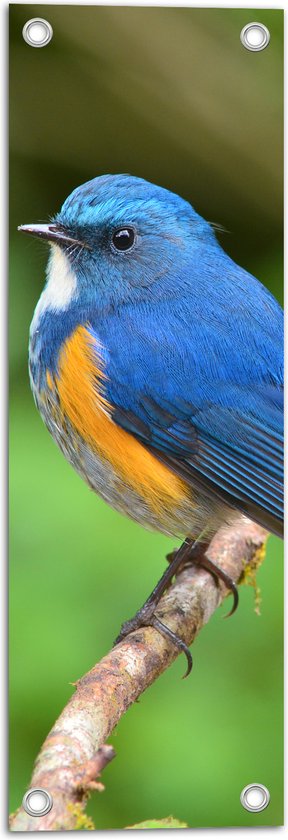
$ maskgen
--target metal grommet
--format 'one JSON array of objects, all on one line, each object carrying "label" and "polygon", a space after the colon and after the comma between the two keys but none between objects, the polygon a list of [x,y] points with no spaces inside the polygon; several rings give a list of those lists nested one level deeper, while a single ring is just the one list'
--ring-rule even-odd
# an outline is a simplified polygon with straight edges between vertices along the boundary
[{"label": "metal grommet", "polygon": [[28,814],[32,816],[39,817],[46,815],[52,808],[53,804],[53,800],[51,795],[45,789],[39,788],[32,788],[27,791],[23,798],[22,803],[23,807]]},{"label": "metal grommet", "polygon": [[53,36],[53,30],[51,24],[47,20],[40,18],[34,18],[27,21],[24,26],[22,32],[23,37],[26,42],[29,46],[37,47],[37,48],[46,46],[51,40]]},{"label": "metal grommet", "polygon": [[268,46],[270,39],[270,33],[268,29],[265,25],[258,22],[251,22],[242,28],[240,35],[240,39],[244,47],[249,50],[254,51],[260,51],[264,49]]},{"label": "metal grommet", "polygon": [[257,813],[264,810],[268,805],[270,801],[270,795],[269,790],[262,784],[258,783],[254,783],[246,786],[242,791],[240,796],[240,800],[243,807],[248,811]]}]

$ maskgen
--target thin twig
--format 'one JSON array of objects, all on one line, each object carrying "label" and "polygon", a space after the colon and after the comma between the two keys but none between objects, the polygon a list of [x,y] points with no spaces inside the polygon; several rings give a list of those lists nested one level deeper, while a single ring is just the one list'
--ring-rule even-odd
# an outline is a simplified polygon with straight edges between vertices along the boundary
[{"label": "thin twig", "polygon": [[[10,829],[16,831],[71,830],[83,825],[81,820],[89,791],[98,786],[97,777],[114,755],[113,747],[104,745],[116,725],[132,703],[151,685],[179,654],[175,646],[153,628],[146,627],[132,633],[116,647],[76,683],[76,690],[49,734],[37,758],[30,786],[45,788],[53,796],[53,806],[51,811],[43,817],[30,817],[21,806],[11,818]],[[158,617],[189,645],[210,618],[227,593],[224,583],[217,584],[211,573],[195,566],[183,570],[160,602],[157,611]],[[234,523],[233,527],[221,528],[211,542],[207,553],[210,559],[223,568],[235,582],[239,581],[245,568],[258,566],[263,558],[267,531],[242,517]]]}]

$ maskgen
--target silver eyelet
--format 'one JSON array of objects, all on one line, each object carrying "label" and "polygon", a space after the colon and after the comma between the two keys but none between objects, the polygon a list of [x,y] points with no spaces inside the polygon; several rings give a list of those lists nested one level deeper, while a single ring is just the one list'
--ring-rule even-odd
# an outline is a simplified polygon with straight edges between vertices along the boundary
[{"label": "silver eyelet", "polygon": [[36,817],[40,817],[45,815],[52,809],[53,803],[53,799],[51,795],[46,789],[40,788],[32,788],[27,791],[24,796],[22,802],[23,807],[26,812],[30,815]]},{"label": "silver eyelet", "polygon": [[51,25],[46,19],[38,18],[34,18],[27,21],[24,26],[22,32],[23,37],[27,44],[30,46],[38,48],[46,46],[51,40],[53,36],[53,30]]},{"label": "silver eyelet", "polygon": [[263,811],[268,805],[270,801],[270,795],[269,790],[262,784],[258,783],[254,783],[246,786],[242,791],[240,796],[240,800],[242,805],[247,811],[257,813]]},{"label": "silver eyelet", "polygon": [[260,51],[266,48],[270,41],[270,33],[268,29],[265,25],[258,22],[251,22],[243,27],[240,34],[240,39],[242,43],[245,48],[251,51]]}]

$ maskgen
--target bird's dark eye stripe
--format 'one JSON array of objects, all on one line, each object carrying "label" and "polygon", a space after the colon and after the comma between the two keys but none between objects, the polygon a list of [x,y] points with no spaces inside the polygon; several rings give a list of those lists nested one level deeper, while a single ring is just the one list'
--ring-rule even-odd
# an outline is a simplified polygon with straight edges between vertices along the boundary
[{"label": "bird's dark eye stripe", "polygon": [[135,232],[133,228],[129,227],[125,228],[120,228],[113,233],[112,240],[113,246],[119,251],[126,251],[131,249],[134,243],[135,239]]}]

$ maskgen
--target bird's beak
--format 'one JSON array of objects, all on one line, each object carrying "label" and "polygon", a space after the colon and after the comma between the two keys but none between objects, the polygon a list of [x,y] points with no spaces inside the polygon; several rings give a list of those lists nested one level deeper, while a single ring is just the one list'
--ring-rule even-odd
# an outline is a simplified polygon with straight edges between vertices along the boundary
[{"label": "bird's beak", "polygon": [[89,246],[81,241],[68,235],[60,225],[54,224],[33,224],[29,225],[22,225],[18,226],[17,230],[26,234],[41,238],[52,243],[57,243],[60,245],[78,245],[82,247],[89,248]]}]

